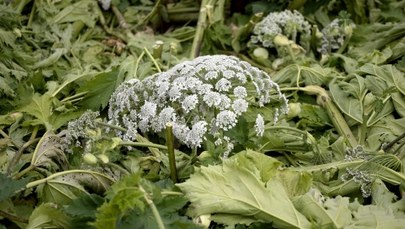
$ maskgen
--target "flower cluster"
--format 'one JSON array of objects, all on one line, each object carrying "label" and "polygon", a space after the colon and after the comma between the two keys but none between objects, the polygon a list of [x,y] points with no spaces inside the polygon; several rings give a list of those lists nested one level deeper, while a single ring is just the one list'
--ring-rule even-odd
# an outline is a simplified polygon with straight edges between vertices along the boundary
[{"label": "flower cluster", "polygon": [[306,21],[302,14],[297,11],[286,10],[281,12],[274,12],[269,14],[260,22],[256,25],[253,31],[254,35],[253,34],[250,41],[254,44],[258,44],[262,46],[268,48],[275,47],[280,44],[278,44],[277,39],[282,41],[284,39],[279,39],[280,35],[287,38],[294,43],[299,45],[306,50],[310,49],[309,48],[309,41],[311,37],[311,26],[308,21]]},{"label": "flower cluster", "polygon": [[68,127],[65,132],[65,135],[63,139],[67,152],[72,150],[67,146],[71,145],[75,145],[77,147],[81,147],[91,145],[89,144],[83,144],[82,141],[90,141],[93,139],[88,137],[92,134],[93,136],[97,129],[96,121],[99,116],[99,112],[94,112],[89,110],[81,115],[81,117],[68,123]]},{"label": "flower cluster", "polygon": [[366,171],[362,171],[358,169],[354,169],[346,168],[346,173],[340,178],[344,181],[347,181],[353,179],[353,181],[359,184],[360,184],[362,196],[366,198],[370,196],[371,194],[371,187],[372,183],[374,180],[371,174],[367,173]]},{"label": "flower cluster", "polygon": [[369,155],[364,149],[365,148],[361,145],[359,145],[354,148],[347,148],[346,151],[345,157],[345,161],[352,161],[356,159],[361,159],[368,160],[370,156]]},{"label": "flower cluster", "polygon": [[350,38],[355,25],[350,19],[336,18],[332,22],[322,29],[321,34],[322,32],[321,42],[320,47],[316,50],[323,54],[327,54],[340,49],[343,45],[346,39]]},{"label": "flower cluster", "polygon": [[[221,55],[199,57],[191,61],[186,61],[177,65],[165,72],[155,74],[142,80],[133,79],[120,85],[110,98],[108,115],[110,124],[116,125],[127,129],[127,131],[118,131],[117,134],[125,140],[134,140],[138,129],[144,133],[152,132],[159,133],[163,131],[167,123],[172,123],[174,136],[181,142],[192,148],[200,146],[204,139],[209,135],[218,143],[231,143],[224,133],[237,125],[238,119],[252,104],[262,106],[269,104],[277,109],[275,116],[287,112],[287,99],[280,91],[278,85],[272,81],[266,73],[235,57]],[[258,117],[259,123],[257,124],[258,134],[263,134],[263,124]]]}]

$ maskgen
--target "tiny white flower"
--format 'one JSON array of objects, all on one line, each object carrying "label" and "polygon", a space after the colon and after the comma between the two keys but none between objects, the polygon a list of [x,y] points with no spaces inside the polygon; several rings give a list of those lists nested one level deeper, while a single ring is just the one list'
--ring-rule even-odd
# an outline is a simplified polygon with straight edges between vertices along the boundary
[{"label": "tiny white flower", "polygon": [[233,92],[236,98],[242,99],[246,97],[247,96],[247,92],[245,87],[240,86],[236,86],[238,87],[235,87]]},{"label": "tiny white flower", "polygon": [[243,113],[247,111],[248,106],[248,102],[246,100],[242,99],[237,99],[233,102],[232,107],[233,109],[237,115],[241,115]]},{"label": "tiny white flower", "polygon": [[221,102],[221,97],[220,93],[211,91],[207,93],[203,96],[203,101],[210,107],[214,106],[218,106]]},{"label": "tiny white flower", "polygon": [[236,114],[232,111],[226,110],[222,111],[216,116],[216,126],[217,126],[221,129],[225,130],[226,131],[234,127],[237,123],[237,118]]},{"label": "tiny white flower", "polygon": [[182,107],[185,112],[187,113],[194,109],[198,103],[198,98],[196,94],[194,94],[185,97],[182,103]]},{"label": "tiny white flower", "polygon": [[219,79],[215,85],[215,89],[220,92],[224,91],[225,92],[229,91],[229,90],[232,86],[231,82],[228,80],[224,78]]},{"label": "tiny white flower", "polygon": [[205,79],[208,80],[217,79],[219,75],[217,71],[208,71],[205,75]]},{"label": "tiny white flower", "polygon": [[141,108],[139,115],[138,115],[140,119],[148,119],[155,116],[156,114],[156,112],[157,104],[153,103],[154,102],[145,101],[144,105]]},{"label": "tiny white flower", "polygon": [[191,130],[187,133],[187,140],[186,142],[189,146],[194,147],[200,147],[203,140],[204,140],[204,136],[207,131],[207,122],[203,121],[199,121],[193,125]]},{"label": "tiny white flower", "polygon": [[255,124],[255,129],[258,137],[259,136],[263,136],[265,128],[264,124],[264,120],[262,116],[259,114],[258,113]]}]

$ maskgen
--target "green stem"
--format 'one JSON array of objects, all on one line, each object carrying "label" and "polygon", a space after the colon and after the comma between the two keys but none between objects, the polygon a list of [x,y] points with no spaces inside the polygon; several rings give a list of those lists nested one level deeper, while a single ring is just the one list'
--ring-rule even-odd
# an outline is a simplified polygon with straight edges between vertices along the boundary
[{"label": "green stem", "polygon": [[138,72],[139,66],[141,60],[145,54],[144,50],[139,56],[136,61],[134,70],[135,74],[135,77],[133,78],[138,78],[137,74],[138,76]]},{"label": "green stem", "polygon": [[363,121],[360,127],[360,131],[359,142],[360,145],[364,145],[366,139],[367,129],[367,121],[369,117],[369,116],[364,114],[362,118],[362,122]]},{"label": "green stem", "polygon": [[156,60],[148,50],[146,47],[144,49],[146,53],[151,60],[154,64],[156,68],[159,73],[162,72],[159,66],[159,65]]},{"label": "green stem", "polygon": [[124,29],[128,29],[129,27],[126,21],[125,20],[125,19],[119,10],[116,6],[112,4],[111,7],[112,10],[114,14],[118,20],[119,26],[123,28]]},{"label": "green stem", "polygon": [[170,169],[170,176],[173,182],[176,183],[177,183],[178,180],[176,163],[175,156],[174,148],[174,144],[173,127],[171,123],[167,123],[166,126],[166,141],[168,152],[169,163]]},{"label": "green stem", "polygon": [[21,218],[17,216],[11,214],[2,210],[0,210],[0,216],[1,216],[10,220],[10,221],[14,221],[24,223],[28,223],[28,219]]},{"label": "green stem", "polygon": [[326,90],[319,86],[314,85],[310,85],[305,87],[296,87],[282,88],[281,91],[296,90],[303,91],[310,95],[317,95],[317,99],[318,103],[326,109],[327,113],[338,133],[345,138],[351,148],[357,147],[358,143],[351,130],[340,111],[334,103],[328,94]]},{"label": "green stem", "polygon": [[124,141],[119,144],[122,146],[126,146],[143,147],[148,147],[155,148],[165,150],[169,149],[166,147],[168,146],[152,143],[136,142],[126,141]]},{"label": "green stem", "polygon": [[34,187],[47,182],[57,177],[73,173],[83,173],[92,174],[96,174],[108,179],[112,182],[115,182],[110,178],[108,177],[103,174],[93,171],[87,170],[83,170],[77,169],[79,170],[68,170],[56,173],[53,174],[45,178],[28,183],[26,186],[27,189],[30,188]]},{"label": "green stem", "polygon": [[155,216],[156,223],[159,229],[165,229],[165,227],[162,219],[156,206],[153,201],[149,195],[142,186],[139,186],[139,188],[144,194],[144,198],[146,202],[149,206],[152,211],[154,218]]},{"label": "green stem", "polygon": [[[41,139],[42,138],[33,138],[35,139],[31,139],[27,142],[21,147],[19,149],[10,162],[7,169],[7,174],[10,174],[13,167],[17,164],[20,159],[22,155],[25,150],[26,149],[31,145],[35,143]],[[23,172],[24,171],[29,168],[29,167],[27,168],[21,172],[19,174]]]},{"label": "green stem", "polygon": [[97,124],[103,126],[107,127],[121,131],[125,131],[123,132],[127,131],[127,129],[114,125],[98,121],[96,121]]},{"label": "green stem", "polygon": [[18,180],[19,179],[24,175],[37,167],[33,166],[35,165],[30,164],[29,166],[20,172],[13,176],[15,180]]},{"label": "green stem", "polygon": [[360,166],[363,162],[364,164],[364,160],[355,160],[351,161],[341,161],[324,164],[311,166],[295,167],[291,167],[292,170],[302,172],[316,172],[329,169],[332,168],[343,169],[351,167],[355,167]]},{"label": "green stem", "polygon": [[207,12],[209,7],[207,7],[210,0],[202,0],[200,8],[199,16],[197,24],[197,27],[192,46],[190,56],[191,59],[198,57],[200,52],[201,46],[203,40],[204,32],[207,27],[207,18],[208,12]]},{"label": "green stem", "polygon": [[156,15],[158,15],[158,12],[161,4],[161,0],[158,0],[153,8],[149,14],[135,26],[135,28],[139,28],[140,26],[147,25],[152,18]]},{"label": "green stem", "polygon": [[163,195],[170,196],[184,196],[184,193],[180,192],[170,191],[161,191],[162,196]]}]

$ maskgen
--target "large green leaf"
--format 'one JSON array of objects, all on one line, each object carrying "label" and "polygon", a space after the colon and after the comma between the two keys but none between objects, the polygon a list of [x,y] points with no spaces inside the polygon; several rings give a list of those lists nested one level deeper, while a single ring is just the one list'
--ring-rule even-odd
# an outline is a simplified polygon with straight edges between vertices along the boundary
[{"label": "large green leaf", "polygon": [[379,229],[383,229],[387,228],[394,229],[400,229],[404,228],[405,222],[405,214],[396,215],[393,211],[388,211],[384,208],[373,205],[369,205],[365,206],[361,205],[356,211],[352,213],[354,218],[352,223],[344,228],[351,229],[368,228]]},{"label": "large green leaf", "polygon": [[361,123],[363,122],[363,108],[362,101],[365,95],[366,91],[364,83],[364,79],[358,76],[347,82],[343,81],[339,81],[333,80],[329,85],[329,87],[333,100],[342,112],[358,122]]},{"label": "large green leaf", "polygon": [[[192,203],[191,208],[191,215],[198,216],[209,214],[215,214],[215,219],[219,222],[225,222],[229,223],[230,215],[240,216],[245,219],[249,218],[253,221],[272,222],[276,227],[287,228],[310,228],[310,223],[305,217],[294,208],[282,183],[276,177],[270,178],[267,182],[263,182],[259,168],[253,166],[245,167],[249,159],[243,155],[224,160],[222,165],[203,167],[199,168],[187,181],[178,185],[186,195]],[[271,159],[265,160],[265,158],[259,156],[258,160],[262,159],[261,164],[267,163],[271,165],[278,162]],[[265,169],[276,170],[276,165]],[[260,155],[261,154],[251,152],[250,154]],[[224,214],[224,220],[221,219],[221,214]],[[237,221],[232,223],[237,225]]]},{"label": "large green leaf", "polygon": [[105,108],[109,101],[110,97],[118,85],[123,79],[122,77],[118,77],[119,72],[118,68],[110,71],[101,73],[96,75],[93,79],[88,81],[84,85],[79,88],[78,93],[87,93],[83,100],[80,103],[80,105],[87,109],[97,110],[101,108]]},{"label": "large green leaf", "polygon": [[351,212],[349,208],[349,198],[339,196],[333,199],[329,198],[325,199],[319,191],[315,189],[313,189],[306,194],[299,197],[295,198],[293,202],[295,207],[303,214],[313,221],[317,228],[321,229],[338,228],[342,228],[347,225],[351,222]]},{"label": "large green leaf", "polygon": [[34,209],[34,210],[29,219],[28,225],[24,228],[28,229],[32,229],[55,228],[69,228],[69,217],[63,214],[61,210],[56,208],[55,204],[47,203],[48,204],[43,204]]},{"label": "large green leaf", "polygon": [[307,85],[327,85],[329,81],[336,77],[330,68],[323,68],[318,65],[310,66],[312,67],[302,66],[297,64],[293,64],[286,67],[282,69],[278,72],[272,77],[275,82],[282,85],[286,84],[290,86],[302,86],[302,84]]},{"label": "large green leaf", "polygon": [[0,185],[1,183],[0,192],[0,202],[7,199],[7,198],[11,197],[18,191],[22,190],[28,182],[28,180],[26,179],[14,180],[8,177],[2,173],[0,173]]},{"label": "large green leaf", "polygon": [[89,192],[97,193],[101,194],[105,192],[110,186],[114,180],[106,175],[101,173],[89,170],[67,170],[61,172],[55,173],[43,179],[31,182],[27,184],[27,188],[38,186],[37,191],[39,198],[44,202],[51,202],[63,204],[68,204],[74,199],[83,194],[89,194]]}]

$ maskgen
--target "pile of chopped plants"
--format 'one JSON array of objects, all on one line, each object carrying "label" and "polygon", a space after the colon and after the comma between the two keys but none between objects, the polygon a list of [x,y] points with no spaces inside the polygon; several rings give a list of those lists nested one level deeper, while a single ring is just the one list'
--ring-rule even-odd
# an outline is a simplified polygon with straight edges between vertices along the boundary
[{"label": "pile of chopped plants", "polygon": [[113,229],[146,229],[209,228],[213,229],[306,228],[403,228],[405,223],[405,0],[364,0],[350,1],[328,0],[257,0],[241,1],[219,0],[0,0],[0,229],[80,228]]}]

